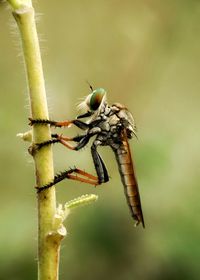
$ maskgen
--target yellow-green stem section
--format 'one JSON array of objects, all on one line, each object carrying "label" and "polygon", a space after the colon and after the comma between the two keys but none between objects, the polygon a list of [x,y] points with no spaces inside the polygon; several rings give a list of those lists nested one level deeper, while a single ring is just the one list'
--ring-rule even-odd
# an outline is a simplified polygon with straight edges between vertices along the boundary
[{"label": "yellow-green stem section", "polygon": [[[33,119],[48,119],[48,113],[44,81],[42,65],[39,45],[35,21],[34,11],[32,7],[28,6],[24,6],[12,12],[15,18],[19,28],[21,36],[26,68],[29,89],[31,110]],[[53,186],[52,188],[38,194],[38,258],[39,280],[54,280],[58,279],[58,268],[59,258],[60,240],[52,238],[50,233],[52,232],[56,207],[55,190]],[[36,153],[35,158],[36,182],[39,187],[45,184],[52,180],[54,175],[53,170],[52,148],[49,146]],[[33,141],[37,143],[45,141],[50,138],[50,130],[48,126],[35,126],[33,129]]]}]

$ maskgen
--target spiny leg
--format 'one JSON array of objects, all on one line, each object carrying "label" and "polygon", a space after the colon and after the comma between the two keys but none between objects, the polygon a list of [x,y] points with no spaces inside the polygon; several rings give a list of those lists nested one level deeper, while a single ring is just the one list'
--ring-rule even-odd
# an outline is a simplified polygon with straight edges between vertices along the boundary
[{"label": "spiny leg", "polygon": [[[109,181],[109,178],[107,170],[103,161],[97,151],[97,146],[96,142],[94,142],[91,149],[94,163],[97,174],[97,176],[94,176],[86,172],[79,169],[73,169],[62,172],[60,174],[56,175],[53,181],[46,185],[42,187],[40,187],[38,191],[41,191],[50,187],[65,179],[66,178],[86,183],[96,186],[102,183]],[[75,141],[79,142],[77,146],[73,147],[74,148],[70,147],[70,149],[74,149],[78,150],[82,148],[85,144],[85,143],[89,141],[90,135],[83,135],[72,138],[62,136],[54,134],[52,137],[58,138],[62,140],[62,144],[69,148],[69,144],[65,141]],[[82,176],[78,176],[77,174],[81,175]],[[72,173],[76,173],[76,175],[75,175]]]},{"label": "spiny leg", "polygon": [[[55,176],[53,181],[41,187],[38,187],[38,192],[42,192],[41,191],[49,188],[63,180],[67,178],[68,179],[75,180],[77,181],[87,183],[96,186],[100,184],[99,178],[88,173],[82,170],[75,168],[60,173]],[[45,146],[50,144],[59,142],[65,146],[70,149],[77,150],[81,149],[81,148],[87,144],[92,134],[90,136],[89,134],[76,136],[71,138],[56,134],[52,134],[52,139],[48,141],[38,144],[37,143],[37,148],[41,148]],[[67,141],[71,141],[78,142],[78,145],[74,146],[74,147],[68,144]],[[74,176],[73,172],[74,173],[76,174]]]},{"label": "spiny leg", "polygon": [[95,113],[93,112],[89,111],[85,113],[77,116],[76,118],[79,119],[89,117],[93,115]]},{"label": "spiny leg", "polygon": [[94,114],[88,112],[88,113],[78,116],[77,115],[77,119],[71,120],[60,121],[56,121],[45,119],[35,119],[29,118],[29,125],[33,126],[34,125],[48,125],[56,127],[69,127],[73,124],[79,128],[83,130],[88,130],[86,129],[94,127],[97,125],[102,121],[101,119],[97,119],[92,121],[93,122],[87,123],[84,122],[78,119],[81,118],[85,117],[85,115],[89,115],[87,116]]},{"label": "spiny leg", "polygon": [[[109,178],[107,170],[105,165],[101,157],[97,151],[97,146],[100,145],[98,141],[94,141],[93,146],[92,144],[91,151],[93,160],[98,178],[98,182],[101,184],[109,181]],[[62,144],[66,147],[72,150],[79,150],[85,146],[88,142],[91,136],[95,135],[93,134],[85,134],[87,135],[83,135],[72,138],[65,137],[61,135],[60,136],[58,135],[55,137],[59,137],[60,141],[61,145]],[[78,145],[74,146],[72,146],[66,141],[72,141],[79,142]]]},{"label": "spiny leg", "polygon": [[79,128],[84,129],[88,128],[88,125],[80,121],[79,120],[79,119],[89,117],[93,115],[95,113],[91,111],[88,111],[85,113],[77,116],[76,119],[69,121],[68,120],[62,121],[56,121],[45,119],[35,119],[29,118],[29,125],[40,125],[38,124],[43,125],[48,124],[52,126],[59,127],[68,127],[73,124],[77,125]]},{"label": "spiny leg", "polygon": [[99,185],[98,177],[88,173],[82,170],[78,169],[77,168],[74,172],[81,175],[81,176],[85,176],[86,178],[71,174],[67,175],[69,176],[69,179],[76,180],[82,182],[88,183],[95,186]]},{"label": "spiny leg", "polygon": [[[74,168],[60,173],[55,176],[52,182],[40,187],[36,187],[38,193],[44,190],[49,188],[65,179],[70,179],[75,180],[81,182],[87,183],[94,186],[100,185],[97,177],[90,174],[84,171],[77,168]],[[74,172],[77,175],[73,175]]]},{"label": "spiny leg", "polygon": [[[87,135],[83,135],[71,138],[65,137],[61,135],[59,137],[60,143],[66,147],[72,150],[77,150],[77,151],[84,147],[89,141],[91,136],[92,135],[85,134]],[[70,141],[78,142],[79,143],[75,146],[70,145],[68,142],[69,141]]]},{"label": "spiny leg", "polygon": [[[61,135],[56,134],[52,134],[53,139],[54,138],[56,138],[42,143],[41,144],[37,144],[39,149],[47,145],[52,144],[59,142],[60,143],[69,149],[78,151],[79,150],[83,148],[89,141],[90,139],[94,134],[89,134],[81,135],[74,137],[68,137]],[[75,146],[73,146],[68,143],[70,141],[78,142],[79,143]]]},{"label": "spiny leg", "polygon": [[45,125],[49,124],[50,126],[61,127],[68,127],[74,122],[72,121],[66,121],[68,120],[60,122],[46,119],[35,119],[29,118],[29,125],[33,126],[34,125]]},{"label": "spiny leg", "polygon": [[[42,148],[49,145],[57,143],[60,143],[69,149],[74,150],[78,150],[85,146],[88,143],[91,136],[87,135],[79,135],[75,137],[67,137],[62,135],[56,134],[51,134],[52,139],[40,143],[36,143],[30,146],[29,148],[29,152],[32,156],[33,155]],[[68,141],[71,141],[78,142],[78,144],[77,146],[73,146],[68,143]]]},{"label": "spiny leg", "polygon": [[29,118],[29,125],[33,126],[34,125],[48,125],[56,127],[69,127],[73,124],[81,129],[85,130],[89,128],[89,126],[88,124],[76,119],[74,120],[56,121],[45,119],[35,119]]}]

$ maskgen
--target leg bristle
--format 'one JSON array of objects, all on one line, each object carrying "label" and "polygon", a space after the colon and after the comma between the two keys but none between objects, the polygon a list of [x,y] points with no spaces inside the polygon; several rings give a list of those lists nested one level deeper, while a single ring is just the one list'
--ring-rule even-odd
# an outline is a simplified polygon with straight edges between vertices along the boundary
[{"label": "leg bristle", "polygon": [[49,188],[65,179],[66,179],[68,178],[68,174],[70,174],[76,171],[76,169],[71,169],[64,171],[56,174],[53,180],[47,184],[41,187],[36,187],[38,193],[39,193],[44,190]]},{"label": "leg bristle", "polygon": [[47,119],[35,119],[29,118],[29,122],[30,120],[29,124],[30,126],[37,125],[48,125],[48,124],[52,126],[56,126],[57,121],[56,123],[56,121],[52,121]]}]

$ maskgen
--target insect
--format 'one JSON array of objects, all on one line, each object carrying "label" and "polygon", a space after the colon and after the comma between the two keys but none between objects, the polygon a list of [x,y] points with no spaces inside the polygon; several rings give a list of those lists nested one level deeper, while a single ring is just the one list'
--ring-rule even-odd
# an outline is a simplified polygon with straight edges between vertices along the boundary
[{"label": "insect", "polygon": [[[91,184],[96,186],[109,181],[108,173],[105,165],[97,150],[97,146],[110,146],[114,152],[123,185],[126,198],[131,214],[137,225],[140,223],[145,227],[142,210],[139,191],[132,158],[128,141],[130,139],[136,134],[136,129],[133,117],[126,107],[119,103],[115,103],[111,106],[108,105],[106,97],[106,91],[102,88],[93,89],[90,85],[91,93],[79,104],[79,108],[85,109],[86,112],[75,119],[70,121],[55,121],[39,119],[30,119],[30,125],[49,125],[57,127],[70,127],[72,124],[85,131],[83,135],[73,137],[72,138],[57,134],[52,134],[52,139],[48,141],[36,144],[34,149],[38,150],[47,145],[55,143],[60,143],[69,149],[78,151],[83,148],[89,141],[91,137],[96,136],[91,146],[91,152],[97,175],[96,177],[86,172],[76,168],[65,171],[55,176],[54,180],[46,185],[38,188],[39,192],[52,186],[64,179],[67,178]],[[69,142],[72,141],[78,143],[73,146]],[[84,118],[89,118],[86,122],[81,121]]]}]

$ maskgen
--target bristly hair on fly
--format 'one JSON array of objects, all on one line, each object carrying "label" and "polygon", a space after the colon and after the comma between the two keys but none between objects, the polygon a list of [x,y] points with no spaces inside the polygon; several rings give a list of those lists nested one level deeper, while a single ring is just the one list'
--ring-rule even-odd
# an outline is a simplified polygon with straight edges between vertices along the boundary
[{"label": "bristly hair on fly", "polygon": [[81,101],[77,103],[76,106],[77,110],[79,111],[83,111],[83,112],[88,110],[88,105],[87,105],[89,100],[90,100],[93,90],[93,88],[91,84],[90,84],[88,80],[86,80],[87,85],[88,84],[91,91],[91,94],[87,95],[78,99]]},{"label": "bristly hair on fly", "polygon": [[78,111],[82,111],[84,112],[88,110],[88,101],[90,100],[92,93],[88,95],[78,99],[81,101],[78,102],[76,106]]}]

